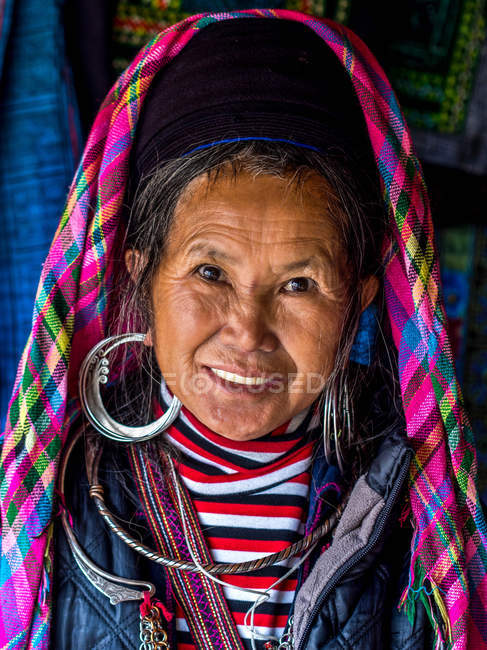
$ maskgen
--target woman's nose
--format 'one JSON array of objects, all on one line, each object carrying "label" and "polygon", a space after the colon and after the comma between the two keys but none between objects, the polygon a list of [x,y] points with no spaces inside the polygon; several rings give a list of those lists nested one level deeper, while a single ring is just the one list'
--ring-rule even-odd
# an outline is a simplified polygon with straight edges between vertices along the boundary
[{"label": "woman's nose", "polygon": [[271,318],[270,307],[266,301],[257,296],[236,302],[227,315],[226,322],[221,331],[222,344],[233,346],[247,353],[255,351],[272,352],[278,347],[279,343],[277,336],[271,327]]}]

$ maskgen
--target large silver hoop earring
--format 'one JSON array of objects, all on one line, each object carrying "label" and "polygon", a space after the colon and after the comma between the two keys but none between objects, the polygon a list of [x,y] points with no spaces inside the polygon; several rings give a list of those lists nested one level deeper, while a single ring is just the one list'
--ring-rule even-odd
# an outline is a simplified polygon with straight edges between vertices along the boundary
[{"label": "large silver hoop earring", "polygon": [[328,457],[332,449],[331,442],[333,440],[337,461],[340,469],[343,469],[342,462],[341,445],[345,442],[350,445],[351,439],[351,409],[350,405],[348,384],[345,377],[340,381],[338,395],[335,386],[326,386],[324,390],[323,417],[323,430],[325,449]]},{"label": "large silver hoop earring", "polygon": [[180,400],[174,396],[169,407],[162,417],[147,425],[136,427],[128,426],[118,422],[109,415],[103,403],[100,392],[100,385],[108,382],[109,366],[108,354],[120,345],[131,342],[142,342],[145,338],[145,334],[136,333],[108,337],[94,346],[87,355],[82,363],[79,378],[79,392],[81,404],[84,413],[90,422],[97,431],[108,438],[120,442],[139,442],[148,440],[158,435],[170,426],[179,415],[182,405]]}]

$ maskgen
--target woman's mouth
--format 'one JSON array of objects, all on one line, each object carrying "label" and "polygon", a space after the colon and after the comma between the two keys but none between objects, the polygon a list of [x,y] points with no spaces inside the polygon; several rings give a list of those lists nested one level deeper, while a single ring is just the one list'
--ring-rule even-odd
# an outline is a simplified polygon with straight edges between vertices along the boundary
[{"label": "woman's mouth", "polygon": [[242,375],[222,369],[209,366],[205,366],[204,369],[214,384],[228,392],[234,394],[236,393],[240,395],[247,394],[260,394],[269,389],[274,389],[273,392],[277,392],[282,385],[282,377],[278,372],[271,375],[263,376]]},{"label": "woman's mouth", "polygon": [[210,370],[214,373],[219,377],[230,382],[238,384],[247,385],[262,385],[267,381],[265,377],[248,377],[243,376],[216,368],[210,367]]}]

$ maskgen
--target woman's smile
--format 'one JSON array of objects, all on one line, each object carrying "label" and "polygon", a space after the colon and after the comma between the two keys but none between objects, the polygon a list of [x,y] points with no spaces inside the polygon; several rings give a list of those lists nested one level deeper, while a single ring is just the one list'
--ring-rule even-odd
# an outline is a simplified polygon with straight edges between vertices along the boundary
[{"label": "woman's smile", "polygon": [[241,396],[255,396],[262,395],[265,391],[278,389],[283,386],[281,374],[275,373],[265,376],[244,376],[214,368],[205,368],[204,369],[207,373],[213,385],[227,393],[233,394],[237,394]]},{"label": "woman's smile", "polygon": [[209,369],[218,377],[227,381],[238,384],[252,386],[264,384],[271,379],[264,376],[246,376],[240,375],[234,372],[227,371],[219,368],[210,367]]}]

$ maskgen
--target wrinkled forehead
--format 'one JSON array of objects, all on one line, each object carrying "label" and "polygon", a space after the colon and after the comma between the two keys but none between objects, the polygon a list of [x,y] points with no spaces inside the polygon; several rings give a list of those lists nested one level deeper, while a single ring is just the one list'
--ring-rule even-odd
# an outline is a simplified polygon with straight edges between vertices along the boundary
[{"label": "wrinkled forehead", "polygon": [[197,263],[204,259],[242,270],[257,266],[264,272],[281,268],[289,272],[316,265],[341,268],[346,256],[330,186],[324,178],[316,173],[307,174],[299,184],[292,176],[260,175],[256,176],[245,170],[236,175],[222,173],[212,182],[205,174],[193,180],[175,209],[165,257],[166,264],[177,266],[181,261]]}]

